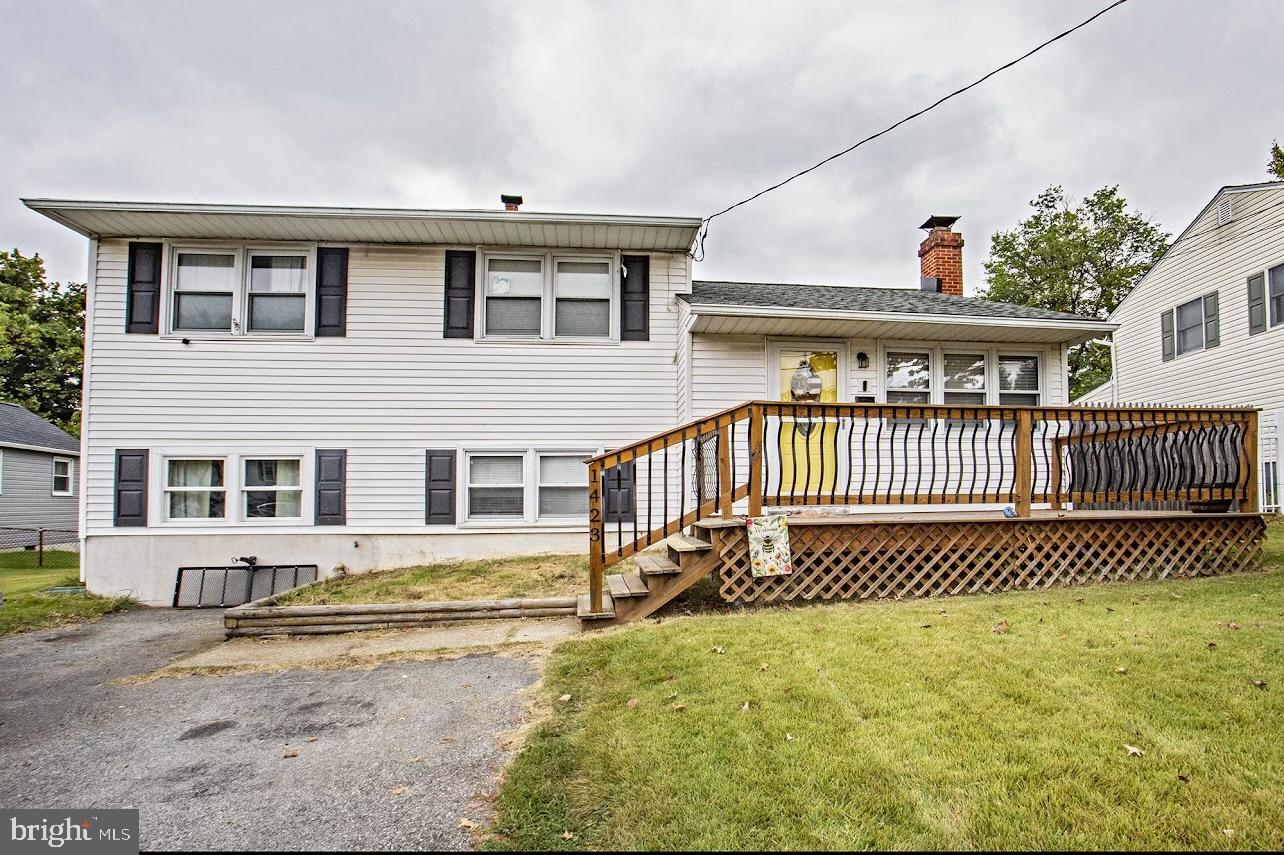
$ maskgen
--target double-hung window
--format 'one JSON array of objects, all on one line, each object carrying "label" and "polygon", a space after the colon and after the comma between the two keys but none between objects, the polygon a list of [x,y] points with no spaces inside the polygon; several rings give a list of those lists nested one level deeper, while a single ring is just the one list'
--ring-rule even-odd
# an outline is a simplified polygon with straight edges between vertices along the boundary
[{"label": "double-hung window", "polygon": [[269,458],[247,457],[242,459],[242,504],[241,511],[245,520],[271,519],[299,519],[302,515],[302,488],[300,478],[301,460],[297,458]]},{"label": "double-hung window", "polygon": [[307,254],[303,252],[286,253],[252,251],[249,255],[248,311],[250,332],[304,332],[305,320],[307,288]]},{"label": "double-hung window", "polygon": [[540,454],[539,459],[539,491],[538,506],[540,518],[555,517],[585,517],[588,513],[588,470],[584,458],[588,455]]},{"label": "double-hung window", "polygon": [[258,248],[214,246],[177,246],[171,250],[169,329],[174,334],[275,335],[297,335],[305,333],[308,304],[314,275],[311,269],[312,250],[304,248]]},{"label": "double-hung window", "polygon": [[983,405],[987,403],[987,369],[985,354],[953,354],[946,352],[943,357],[944,376],[943,381],[943,400],[944,404],[969,405]]},{"label": "double-hung window", "polygon": [[486,267],[485,298],[485,331],[487,336],[521,336],[540,337],[543,327],[544,265],[542,257],[532,258],[488,257]]},{"label": "double-hung window", "polygon": [[224,476],[225,460],[221,458],[171,458],[166,460],[164,485],[165,505],[165,518],[171,520],[223,520],[226,516],[226,488]]},{"label": "double-hung window", "polygon": [[570,260],[556,259],[555,264],[554,291],[555,337],[592,337],[605,338],[610,335],[611,291],[610,263],[606,260]]},{"label": "double-hung window", "polygon": [[1178,306],[1176,310],[1176,351],[1178,355],[1204,349],[1204,321],[1203,298],[1198,298]]},{"label": "double-hung window", "polygon": [[55,458],[52,462],[52,473],[51,496],[69,496],[73,494],[72,481],[72,460],[65,458]]},{"label": "double-hung window", "polygon": [[999,403],[1003,405],[1029,405],[1038,406],[1041,402],[1041,369],[1039,356],[1029,355],[999,355],[998,360]]},{"label": "double-hung window", "polygon": [[483,454],[473,453],[468,456],[467,476],[468,488],[468,518],[520,519],[525,517],[525,454]]},{"label": "double-hung window", "polygon": [[1270,326],[1284,325],[1284,264],[1269,269],[1269,282]]},{"label": "double-hung window", "polygon": [[931,403],[932,384],[931,354],[927,352],[887,352],[886,357],[887,383],[886,399],[888,403],[916,403],[927,404]]},{"label": "double-hung window", "polygon": [[510,337],[540,339],[607,339],[612,337],[616,310],[613,288],[615,263],[610,256],[573,256],[510,254],[496,253],[485,257],[481,295],[484,337]]},{"label": "double-hung window", "polygon": [[179,250],[175,255],[172,319],[172,326],[175,331],[233,331],[235,302],[239,287],[239,252],[197,251]]}]

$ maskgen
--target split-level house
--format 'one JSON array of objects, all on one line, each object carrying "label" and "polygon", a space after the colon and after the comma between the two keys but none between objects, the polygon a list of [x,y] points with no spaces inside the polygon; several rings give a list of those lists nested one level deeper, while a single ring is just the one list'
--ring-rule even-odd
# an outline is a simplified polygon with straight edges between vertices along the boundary
[{"label": "split-level house", "polygon": [[[1067,404],[1066,348],[1112,331],[1112,323],[963,296],[961,237],[949,216],[931,218],[918,253],[920,281],[902,289],[693,280],[690,256],[699,218],[541,213],[512,210],[415,210],[31,200],[26,205],[88,238],[89,272],[80,506],[85,581],[94,593],[127,593],[150,605],[172,603],[179,568],[225,567],[247,557],[262,565],[316,565],[321,576],[459,558],[584,550],[590,533],[587,458],[745,401],[1042,406]],[[640,502],[665,502],[637,484],[657,475],[639,465],[616,465],[605,505],[606,526],[637,525]],[[777,473],[799,463],[777,459]]]},{"label": "split-level house", "polygon": [[1085,403],[1139,402],[1205,405],[1245,405],[1260,408],[1260,492],[1263,510],[1280,511],[1280,445],[1284,440],[1284,181],[1221,187],[1108,319],[1118,327],[1113,334],[1113,370],[1111,379],[1082,398]]}]

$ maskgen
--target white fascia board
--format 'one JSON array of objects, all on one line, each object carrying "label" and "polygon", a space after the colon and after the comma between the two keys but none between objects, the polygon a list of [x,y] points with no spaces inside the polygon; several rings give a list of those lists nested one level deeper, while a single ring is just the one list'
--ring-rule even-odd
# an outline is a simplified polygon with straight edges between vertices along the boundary
[{"label": "white fascia board", "polygon": [[756,317],[847,320],[858,321],[972,325],[994,327],[1022,327],[1036,329],[1059,329],[1083,333],[1110,333],[1118,329],[1119,324],[1104,321],[1048,319],[1006,318],[985,316],[890,312],[867,312],[844,310],[832,310],[716,304],[690,304],[692,315],[732,317]]}]

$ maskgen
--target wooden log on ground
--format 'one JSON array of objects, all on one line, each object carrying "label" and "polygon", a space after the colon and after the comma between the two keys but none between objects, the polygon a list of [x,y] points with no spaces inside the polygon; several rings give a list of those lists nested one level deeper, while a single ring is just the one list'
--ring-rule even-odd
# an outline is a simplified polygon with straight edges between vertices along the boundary
[{"label": "wooden log on ground", "polygon": [[242,606],[227,610],[238,618],[283,617],[307,617],[323,615],[377,615],[407,613],[425,613],[466,612],[520,609],[575,608],[575,599],[570,597],[544,598],[464,601],[440,601],[416,603],[340,604],[285,606],[270,607]]},{"label": "wooden log on ground", "polygon": [[452,621],[546,617],[575,615],[575,607],[570,608],[508,609],[456,612],[422,613],[393,613],[374,615],[341,615],[281,616],[235,619],[237,627],[262,627],[266,626],[293,627],[315,625],[336,625],[401,624],[429,624]]}]

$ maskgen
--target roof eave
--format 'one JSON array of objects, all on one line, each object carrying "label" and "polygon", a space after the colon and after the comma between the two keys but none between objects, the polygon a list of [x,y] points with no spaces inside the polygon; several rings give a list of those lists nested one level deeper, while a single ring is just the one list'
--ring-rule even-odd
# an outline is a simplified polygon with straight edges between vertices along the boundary
[{"label": "roof eave", "polygon": [[1067,331],[1091,334],[1108,334],[1118,329],[1119,324],[1094,320],[1011,318],[989,316],[868,311],[834,310],[789,307],[718,304],[700,304],[688,301],[690,310],[695,315],[734,317],[755,317],[760,316],[863,321],[877,321],[932,324],[964,324],[995,327],[1025,327],[1041,329],[1063,329]]}]

